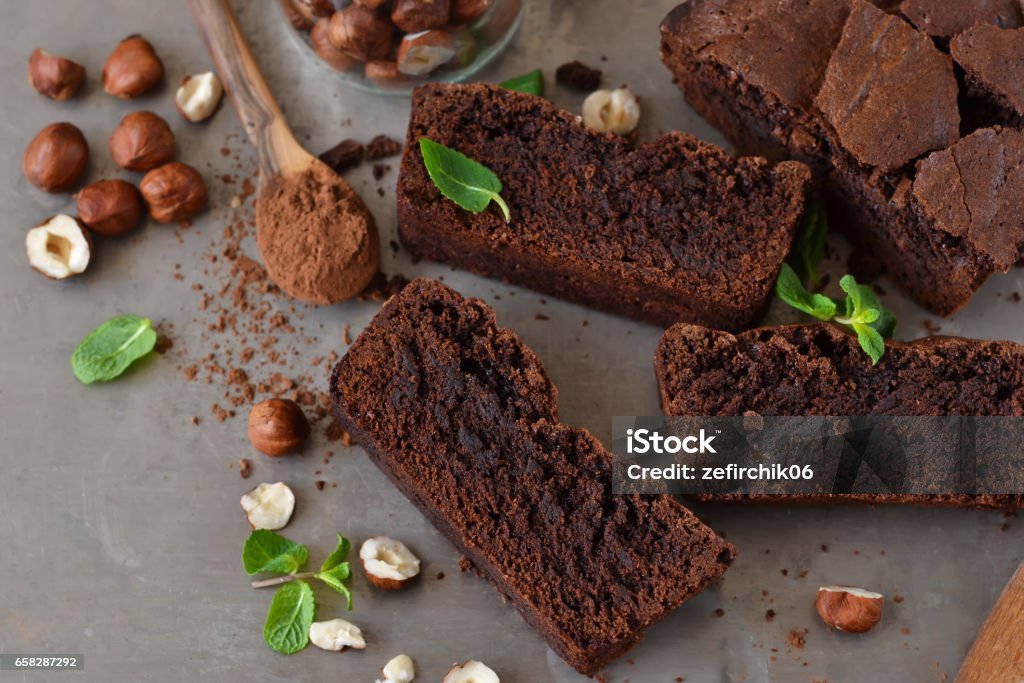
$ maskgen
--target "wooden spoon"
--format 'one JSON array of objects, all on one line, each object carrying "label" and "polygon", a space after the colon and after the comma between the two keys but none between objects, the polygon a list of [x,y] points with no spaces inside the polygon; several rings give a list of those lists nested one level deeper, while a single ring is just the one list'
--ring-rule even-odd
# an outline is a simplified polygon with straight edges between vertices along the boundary
[{"label": "wooden spoon", "polygon": [[957,683],[1019,683],[1024,680],[1024,562],[1018,568],[983,625],[956,678]]},{"label": "wooden spoon", "polygon": [[294,137],[243,36],[228,0],[188,0],[189,8],[207,46],[222,81],[259,156],[259,189],[256,214],[257,241],[268,275],[284,291],[294,298],[325,305],[348,299],[362,292],[379,268],[379,238],[375,222],[359,195],[336,173],[303,148]]}]

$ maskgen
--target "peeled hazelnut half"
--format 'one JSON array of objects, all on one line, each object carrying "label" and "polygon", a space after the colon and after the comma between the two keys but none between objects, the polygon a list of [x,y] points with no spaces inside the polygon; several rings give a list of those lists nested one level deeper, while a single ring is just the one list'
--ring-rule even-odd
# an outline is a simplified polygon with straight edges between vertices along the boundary
[{"label": "peeled hazelnut half", "polygon": [[373,585],[384,590],[396,590],[406,586],[420,571],[420,560],[401,542],[384,536],[369,538],[361,546],[359,556],[369,581]]},{"label": "peeled hazelnut half", "polygon": [[281,456],[299,449],[310,433],[309,423],[300,406],[290,399],[272,398],[256,404],[250,411],[248,419],[248,437],[253,446],[262,453],[271,456]]},{"label": "peeled hazelnut half", "polygon": [[500,683],[500,679],[494,671],[484,664],[476,660],[470,660],[461,664],[454,665],[443,678],[442,683]]},{"label": "peeled hazelnut half", "polygon": [[70,123],[62,122],[48,125],[44,128],[30,141],[23,154],[22,165],[24,175],[33,185],[48,192],[61,192],[71,189],[80,179],[87,167],[89,159],[89,148],[85,138],[80,129]]},{"label": "peeled hazelnut half", "polygon": [[290,488],[281,481],[273,484],[262,483],[241,498],[241,505],[246,514],[250,526],[255,529],[279,530],[287,525],[294,511],[295,497]]},{"label": "peeled hazelnut half", "polygon": [[331,16],[328,34],[330,42],[338,49],[351,55],[361,61],[370,61],[384,59],[391,53],[393,27],[387,20],[378,16],[372,10],[353,4]]},{"label": "peeled hazelnut half", "polygon": [[820,617],[829,626],[845,632],[856,633],[866,632],[876,625],[881,617],[884,598],[881,594],[854,587],[840,586],[828,586],[819,588],[816,598],[815,606]]},{"label": "peeled hazelnut half", "polygon": [[187,76],[183,80],[175,95],[175,104],[179,113],[190,122],[199,122],[208,119],[216,112],[223,95],[223,88],[219,79],[214,72],[206,72]]},{"label": "peeled hazelnut half", "polygon": [[309,30],[318,19],[331,16],[336,8],[331,0],[282,0],[282,4],[293,26],[300,30]]},{"label": "peeled hazelnut half", "polygon": [[443,27],[448,24],[451,16],[450,0],[395,0],[392,8],[391,17],[392,23],[405,33],[414,33]]},{"label": "peeled hazelnut half", "polygon": [[495,0],[452,0],[452,20],[458,24],[464,24],[472,22],[484,15],[490,8],[493,4]]},{"label": "peeled hazelnut half", "polygon": [[162,223],[169,223],[189,220],[200,212],[206,206],[208,199],[208,191],[205,182],[199,172],[190,166],[179,162],[172,162],[149,171],[140,182],[140,190],[149,207],[150,216],[156,221]]},{"label": "peeled hazelnut half", "polygon": [[309,639],[316,646],[327,651],[340,651],[346,648],[362,649],[366,647],[365,640],[360,629],[348,621],[339,618],[311,624],[309,631]]},{"label": "peeled hazelnut half", "polygon": [[151,44],[140,35],[132,35],[121,41],[109,56],[103,68],[102,75],[104,90],[111,95],[125,100],[140,96],[160,83],[164,76],[164,66]]},{"label": "peeled hazelnut half", "polygon": [[175,137],[166,121],[156,114],[148,111],[138,111],[127,114],[115,129],[109,140],[109,147],[112,158],[117,165],[127,170],[144,172],[165,164],[173,159],[175,152]]},{"label": "peeled hazelnut half", "polygon": [[352,69],[360,62],[356,58],[334,46],[329,37],[330,29],[330,19],[325,18],[317,21],[310,32],[310,43],[315,53],[320,59],[333,68],[340,71],[347,71]]},{"label": "peeled hazelnut half", "polygon": [[412,76],[422,76],[430,73],[452,60],[456,54],[455,40],[452,35],[442,30],[430,30],[418,33],[406,35],[399,45],[397,56],[397,67],[399,72]]},{"label": "peeled hazelnut half", "polygon": [[83,66],[69,59],[45,51],[38,48],[32,52],[29,60],[28,73],[28,79],[33,88],[46,97],[56,100],[66,100],[74,96],[85,78],[85,70]]},{"label": "peeled hazelnut half", "polygon": [[634,94],[627,87],[614,90],[598,90],[592,93],[584,100],[582,113],[583,119],[586,126],[598,132],[609,132],[621,135],[625,135],[635,130],[639,122],[640,110],[638,102]]},{"label": "peeled hazelnut half", "polygon": [[52,279],[64,279],[83,273],[88,266],[91,258],[91,244],[82,222],[73,217],[59,213],[28,232],[26,238],[26,251],[29,262],[34,269]]},{"label": "peeled hazelnut half", "polygon": [[400,654],[389,661],[381,670],[382,681],[379,683],[411,683],[415,676],[415,668],[412,660],[408,655]]},{"label": "peeled hazelnut half", "polygon": [[128,233],[138,225],[144,214],[143,200],[137,188],[127,181],[116,179],[95,182],[82,189],[77,196],[77,206],[79,218],[92,232],[107,236],[118,236]]}]

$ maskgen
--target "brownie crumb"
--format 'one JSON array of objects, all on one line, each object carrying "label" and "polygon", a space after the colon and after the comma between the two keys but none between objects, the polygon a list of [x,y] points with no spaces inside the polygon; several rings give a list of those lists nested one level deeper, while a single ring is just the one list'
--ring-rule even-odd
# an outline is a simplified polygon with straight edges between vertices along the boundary
[{"label": "brownie crumb", "polygon": [[556,81],[561,84],[572,89],[587,92],[592,92],[600,87],[602,76],[602,71],[587,66],[578,61],[574,61],[561,65],[556,71]]},{"label": "brownie crumb", "polygon": [[801,650],[805,647],[808,629],[797,629],[793,628],[788,635],[788,641],[791,647]]},{"label": "brownie crumb", "polygon": [[325,487],[326,486],[326,482],[322,480],[318,480],[315,482],[315,486],[318,491],[322,491]]},{"label": "brownie crumb", "polygon": [[781,572],[782,576],[788,576],[788,569],[784,569],[786,568],[782,569],[781,568]]},{"label": "brownie crumb", "polygon": [[719,618],[724,616],[725,614],[725,610],[721,608],[716,608],[713,613],[716,618]]},{"label": "brownie crumb", "polygon": [[390,165],[378,163],[379,164],[374,164],[372,172],[374,179],[378,181],[382,179],[391,169]]},{"label": "brownie crumb", "polygon": [[897,604],[899,604],[903,602],[904,601],[904,597],[900,595],[896,594],[893,597],[893,602]]},{"label": "brownie crumb", "polygon": [[900,631],[902,635],[906,636],[910,634],[910,629],[907,627],[901,627]]},{"label": "brownie crumb", "polygon": [[1010,297],[1011,301],[1018,303],[1021,301],[1021,294],[1018,292],[1013,292]]},{"label": "brownie crumb", "polygon": [[403,146],[399,142],[385,135],[378,135],[371,140],[366,146],[365,151],[365,159],[368,161],[374,161],[385,158],[395,156],[401,152]]},{"label": "brownie crumb", "polygon": [[445,577],[445,573],[442,571],[437,573],[436,578],[438,580],[443,580]]},{"label": "brownie crumb", "polygon": [[351,328],[349,323],[344,323],[342,333],[342,337],[343,343],[347,346],[351,346],[352,342],[351,332]]},{"label": "brownie crumb", "polygon": [[933,335],[939,333],[942,328],[930,319],[926,319],[923,323],[923,326],[928,333],[928,334]]},{"label": "brownie crumb", "polygon": [[473,564],[468,558],[464,557],[460,557],[458,564],[459,570],[464,573],[473,570]]},{"label": "brownie crumb", "polygon": [[830,547],[826,544],[821,544],[820,548],[822,552],[828,552],[829,548]]},{"label": "brownie crumb", "polygon": [[200,419],[197,415],[193,415],[190,419],[191,424],[197,426],[200,424]]},{"label": "brownie crumb", "polygon": [[766,622],[772,622],[776,616],[776,612],[772,609],[768,609],[765,613],[765,618]]},{"label": "brownie crumb", "polygon": [[346,139],[320,155],[319,159],[329,166],[334,171],[339,174],[357,166],[363,161],[364,155],[364,149],[362,144],[352,139]]},{"label": "brownie crumb", "polygon": [[242,479],[247,479],[251,474],[251,461],[245,458],[239,458],[239,473]]}]

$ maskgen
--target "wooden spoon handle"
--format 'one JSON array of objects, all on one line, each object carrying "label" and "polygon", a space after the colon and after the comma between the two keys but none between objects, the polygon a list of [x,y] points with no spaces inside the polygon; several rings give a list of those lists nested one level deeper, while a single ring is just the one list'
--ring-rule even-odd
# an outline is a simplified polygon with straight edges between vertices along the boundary
[{"label": "wooden spoon handle", "polygon": [[297,143],[241,31],[229,0],[187,0],[190,10],[213,60],[224,86],[232,101],[252,142],[258,149],[260,166],[264,176],[273,176],[307,162],[309,156]]}]

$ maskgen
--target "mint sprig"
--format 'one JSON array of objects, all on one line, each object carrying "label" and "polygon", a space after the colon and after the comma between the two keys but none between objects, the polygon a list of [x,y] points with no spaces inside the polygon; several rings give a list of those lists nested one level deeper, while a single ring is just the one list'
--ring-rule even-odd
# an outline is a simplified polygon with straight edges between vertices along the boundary
[{"label": "mint sprig", "polygon": [[874,291],[867,285],[858,284],[852,275],[846,274],[840,281],[840,286],[847,296],[843,305],[822,294],[809,292],[804,286],[796,272],[788,263],[783,263],[776,284],[776,294],[785,303],[819,320],[835,322],[852,329],[857,336],[860,346],[871,359],[873,365],[877,364],[884,354],[885,348],[884,338],[891,338],[895,330],[896,320],[892,313],[883,307]]},{"label": "mint sprig", "polygon": [[108,320],[91,332],[78,344],[71,357],[72,370],[78,380],[84,384],[109,381],[119,376],[134,362],[152,351],[157,341],[157,334],[152,328],[152,321],[135,315],[123,315]]},{"label": "mint sprig", "polygon": [[246,541],[243,551],[243,566],[249,575],[260,573],[275,573],[280,575],[251,582],[254,588],[278,586],[264,626],[264,640],[272,650],[285,654],[291,654],[305,648],[308,643],[308,634],[316,609],[315,594],[306,579],[316,579],[345,596],[348,610],[352,611],[352,595],[345,581],[350,578],[351,572],[347,557],[352,544],[339,533],[337,546],[324,561],[319,572],[301,572],[308,559],[308,548],[269,530],[254,530]]},{"label": "mint sprig", "polygon": [[421,153],[429,176],[442,194],[462,208],[473,213],[481,213],[493,202],[499,206],[507,222],[511,222],[511,214],[507,204],[500,194],[503,189],[500,179],[489,169],[458,151],[424,137],[419,140]]},{"label": "mint sprig", "polygon": [[802,281],[808,282],[811,290],[817,290],[820,284],[819,263],[823,255],[828,228],[827,218],[823,202],[819,198],[812,201],[804,216],[792,250],[788,259]]},{"label": "mint sprig", "polygon": [[510,90],[534,95],[543,97],[545,92],[545,86],[543,77],[543,73],[539,68],[525,74],[512,78],[500,83],[500,87]]}]

